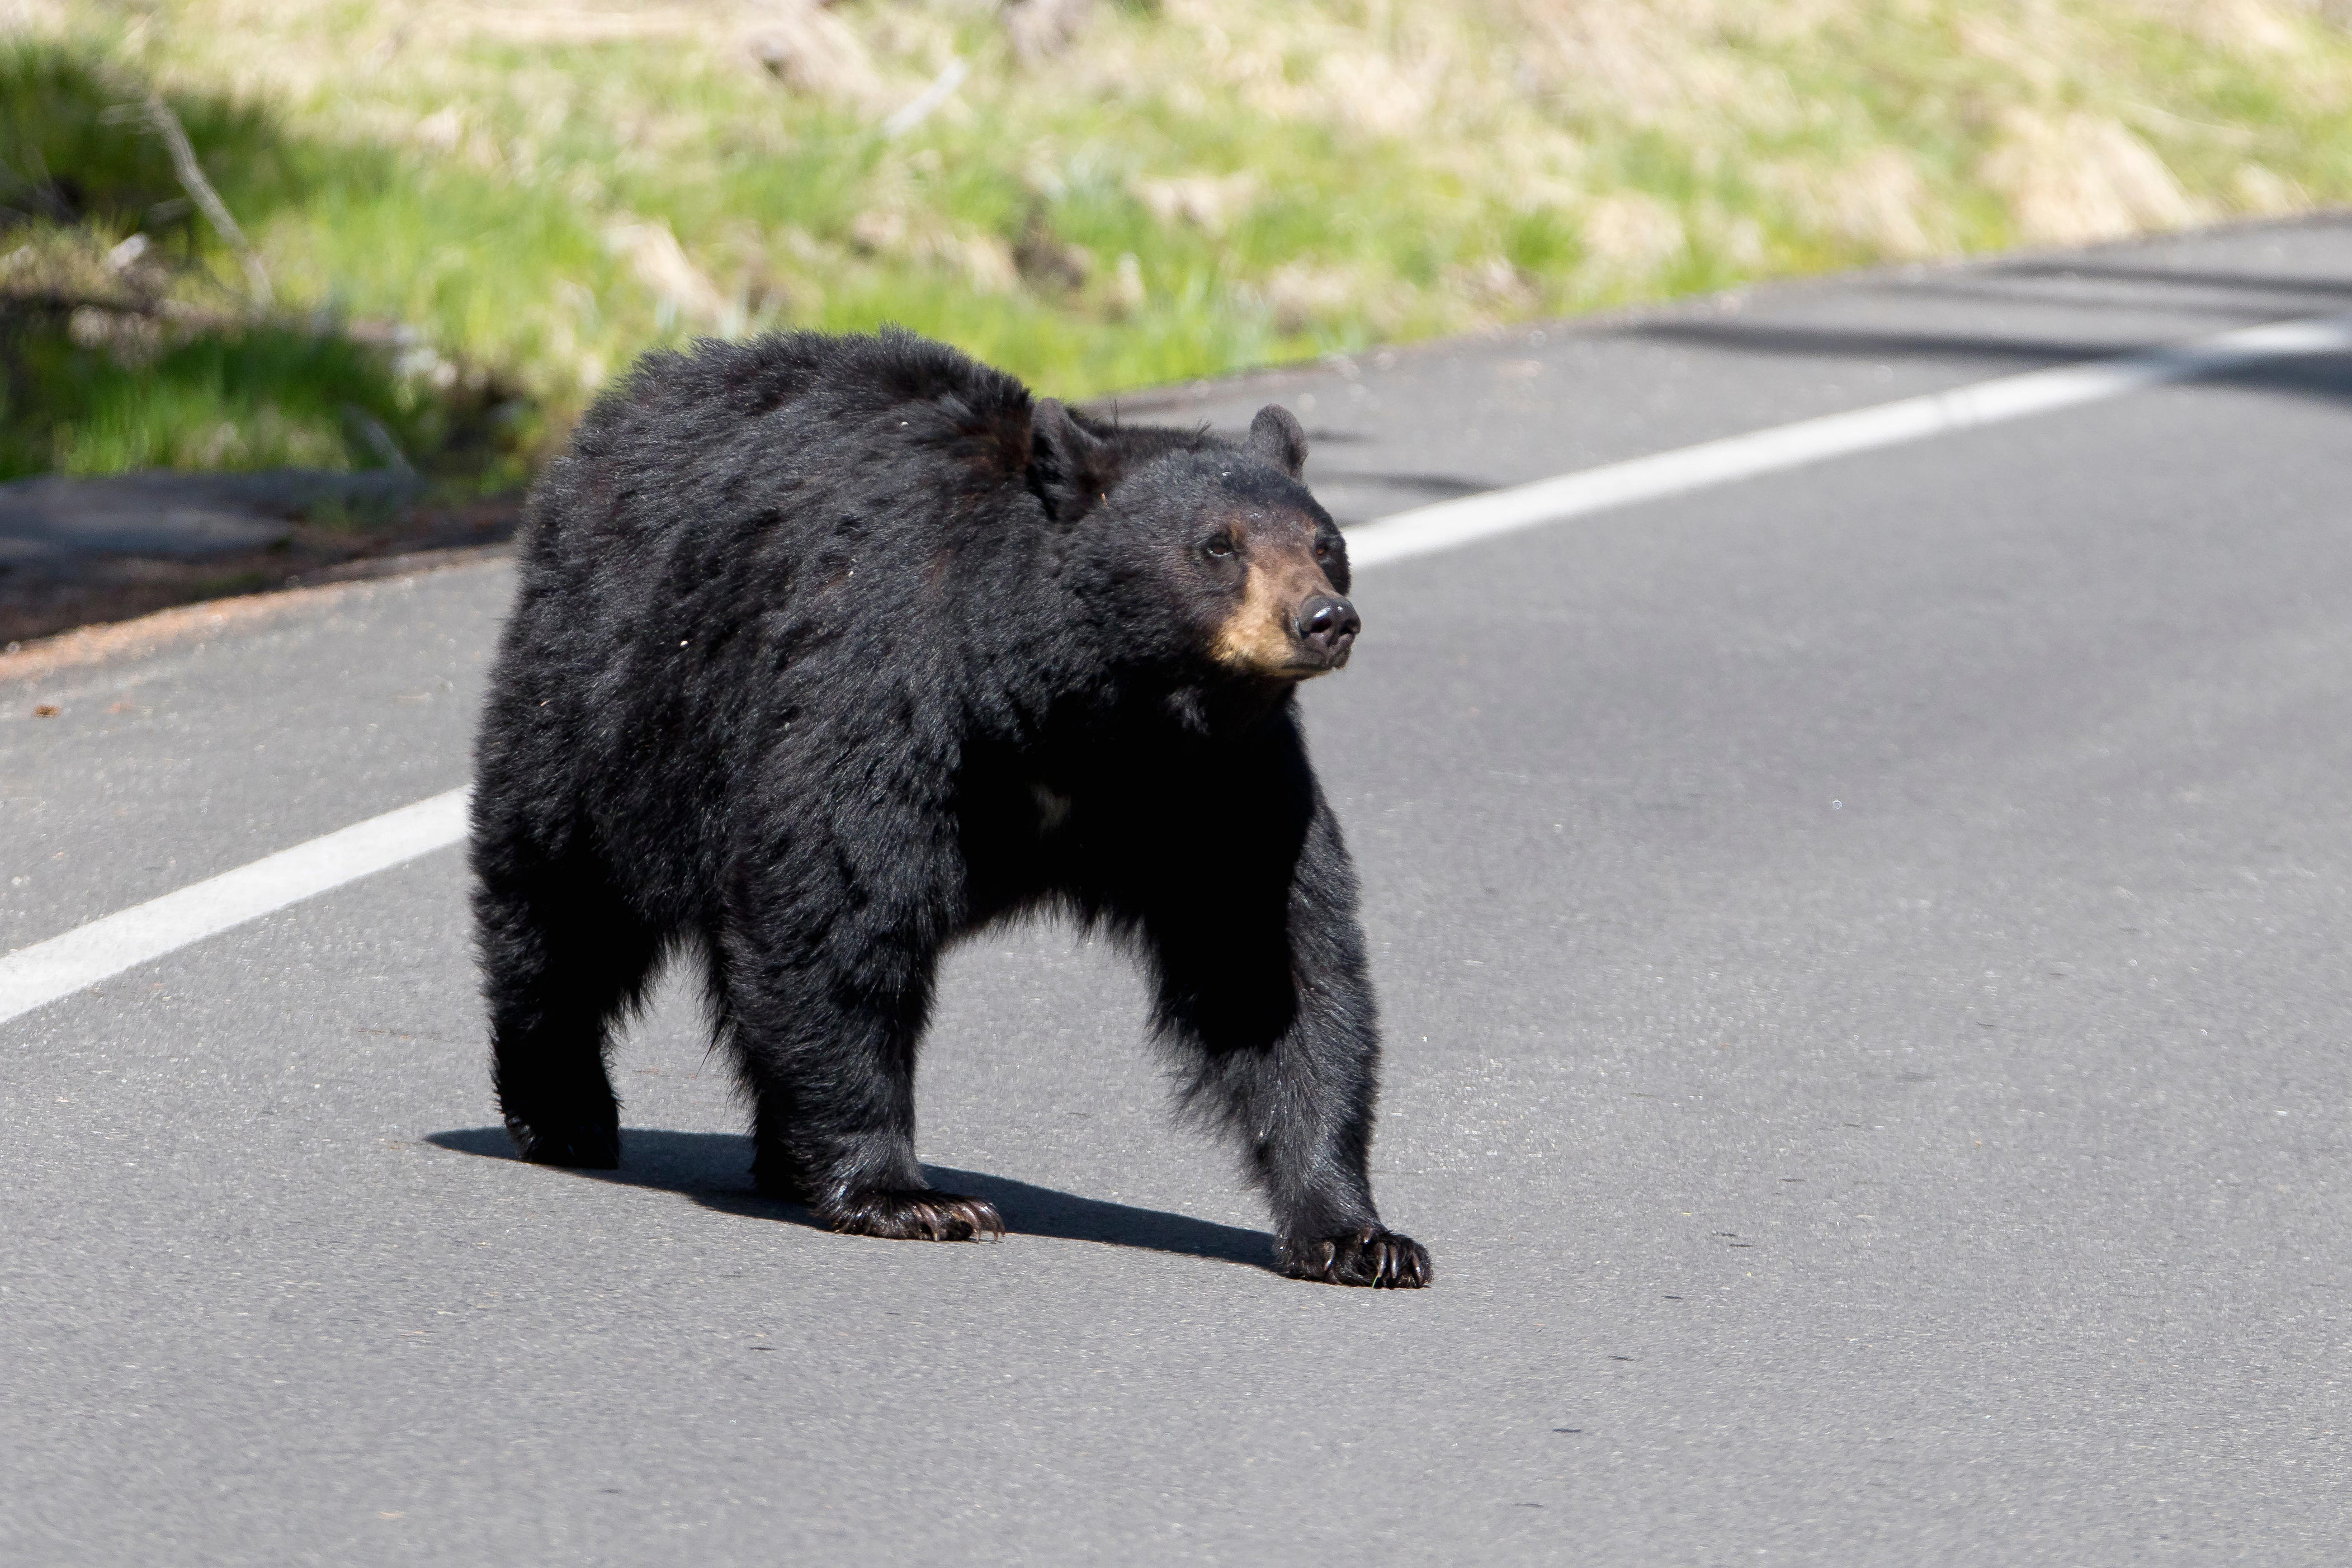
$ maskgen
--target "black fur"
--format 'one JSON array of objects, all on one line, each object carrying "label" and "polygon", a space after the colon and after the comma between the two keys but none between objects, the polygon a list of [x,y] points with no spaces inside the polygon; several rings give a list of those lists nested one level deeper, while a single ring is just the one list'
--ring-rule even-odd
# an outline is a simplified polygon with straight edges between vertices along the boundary
[{"label": "black fur", "polygon": [[1208,648],[1235,598],[1200,539],[1237,508],[1301,519],[1340,595],[1348,575],[1336,529],[1296,479],[1305,439],[1289,416],[1262,416],[1248,443],[1083,417],[942,345],[889,331],[877,337],[781,336],[650,356],[594,407],[534,494],[516,607],[502,640],[478,746],[472,863],[499,1099],[520,1152],[549,1163],[611,1166],[618,1158],[617,1108],[604,1064],[608,1034],[673,946],[700,954],[721,1030],[753,1108],[757,1180],[851,1231],[955,1240],[1003,1227],[988,1204],[926,1191],[914,1147],[913,1070],[941,948],[998,919],[1057,907],[1127,938],[1157,979],[1156,1028],[1183,1064],[1188,1103],[1237,1135],[1276,1214],[1282,1263],[1296,1275],[1356,1284],[1422,1285],[1433,1277],[1425,1250],[1381,1228],[1366,1176],[1379,1050],[1351,866],[1308,762],[1289,682],[1233,674]]}]

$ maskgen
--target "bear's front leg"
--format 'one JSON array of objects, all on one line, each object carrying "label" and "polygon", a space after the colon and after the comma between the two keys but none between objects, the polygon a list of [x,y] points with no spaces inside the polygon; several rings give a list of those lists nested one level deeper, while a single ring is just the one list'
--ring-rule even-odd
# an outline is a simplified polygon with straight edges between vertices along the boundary
[{"label": "bear's front leg", "polygon": [[1265,1188],[1276,1221],[1278,1261],[1289,1277],[1376,1288],[1419,1288],[1432,1283],[1434,1272],[1426,1247],[1383,1226],[1372,1199],[1368,1169],[1380,1062],[1376,1015],[1355,907],[1354,875],[1328,810],[1318,799],[1286,887],[1255,879],[1229,861],[1212,880],[1164,874],[1144,922],[1159,976],[1157,1019],[1162,1036],[1191,1063],[1187,1100],[1245,1141],[1253,1176]]},{"label": "bear's front leg", "polygon": [[741,888],[719,952],[718,992],[722,1028],[754,1105],[754,1181],[761,1194],[803,1203],[835,1231],[889,1238],[959,1241],[1005,1234],[1003,1219],[988,1201],[928,1188],[915,1152],[914,1077],[918,1042],[927,1021],[936,955],[930,923],[906,912],[888,920],[883,902],[835,884],[847,858],[810,857]]}]

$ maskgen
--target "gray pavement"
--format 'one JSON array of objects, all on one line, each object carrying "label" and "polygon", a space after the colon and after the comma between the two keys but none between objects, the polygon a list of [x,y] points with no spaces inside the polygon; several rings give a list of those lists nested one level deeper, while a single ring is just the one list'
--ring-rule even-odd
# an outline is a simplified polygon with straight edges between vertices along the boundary
[{"label": "gray pavement", "polygon": [[[7,1025],[0,1047],[0,1556],[12,1563],[2341,1563],[2352,1556],[2352,1172],[2345,944],[2352,935],[2352,363],[2338,360],[2158,392],[1589,519],[1365,574],[1360,655],[1307,696],[1316,753],[1360,862],[1391,1048],[1375,1178],[1386,1215],[1436,1255],[1434,1289],[1379,1296],[1282,1281],[1228,1153],[1170,1124],[1134,979],[1102,948],[1048,929],[978,942],[950,962],[921,1085],[926,1158],[1002,1204],[1015,1233],[1000,1246],[932,1247],[831,1237],[749,1194],[740,1116],[685,995],[667,993],[621,1050],[627,1167],[593,1177],[519,1165],[493,1131],[456,854],[444,852],[215,939]],[[2352,308],[2352,222],[2335,220],[1972,268],[1852,279],[1129,402],[1138,417],[1234,419],[1280,395],[1319,433],[1311,474],[1349,517],[2135,343]],[[508,573],[495,563],[305,595],[186,642],[0,685],[9,947],[457,783]]]}]

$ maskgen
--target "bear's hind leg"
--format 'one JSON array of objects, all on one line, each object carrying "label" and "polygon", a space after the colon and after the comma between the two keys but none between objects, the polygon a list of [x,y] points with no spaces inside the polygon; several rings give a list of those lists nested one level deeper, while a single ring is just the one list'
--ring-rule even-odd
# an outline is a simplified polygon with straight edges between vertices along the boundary
[{"label": "bear's hind leg", "polygon": [[740,1018],[736,1024],[739,1053],[754,1103],[754,1181],[761,1194],[807,1204],[816,1215],[836,1231],[894,1239],[959,1241],[1005,1233],[1001,1216],[988,1201],[929,1188],[914,1151],[913,1037],[896,1021],[816,1007],[800,1011],[806,1033],[795,1029],[799,1048],[772,1030],[747,1041]]},{"label": "bear's hind leg", "polygon": [[[928,1188],[914,1146],[915,1050],[929,1007],[931,958],[920,944],[883,937],[836,967],[822,952],[801,952],[795,963],[748,937],[737,935],[721,944],[718,980],[722,1031],[731,1044],[754,1110],[754,1184],[766,1195],[802,1202],[835,1231],[888,1238],[958,1241],[1004,1234],[1003,1219],[988,1201]],[[752,921],[741,930],[791,931],[791,924]]]},{"label": "bear's hind leg", "polygon": [[583,1168],[613,1169],[619,1160],[618,1107],[604,1063],[610,1026],[641,997],[659,957],[661,941],[594,870],[545,862],[483,870],[475,897],[479,945],[492,1028],[495,1087],[507,1128],[521,1158],[538,1163]]}]

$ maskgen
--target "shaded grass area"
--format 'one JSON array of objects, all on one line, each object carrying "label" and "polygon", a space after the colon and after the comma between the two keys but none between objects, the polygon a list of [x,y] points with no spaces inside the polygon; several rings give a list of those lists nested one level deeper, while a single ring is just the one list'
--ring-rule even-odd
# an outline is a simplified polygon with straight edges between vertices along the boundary
[{"label": "shaded grass area", "polygon": [[462,456],[451,427],[469,412],[416,392],[394,373],[392,354],[332,330],[268,322],[235,323],[181,332],[163,326],[129,354],[78,336],[57,310],[26,312],[0,327],[0,479],[49,471],[89,476],[147,468],[241,469],[299,467],[340,470],[405,462],[410,452],[444,466]]},{"label": "shaded grass area", "polygon": [[[395,321],[350,321],[331,295],[306,294],[307,310],[257,310],[221,261],[221,237],[207,228],[144,108],[152,88],[142,76],[108,61],[97,46],[19,39],[0,47],[0,480],[48,472],[90,476],[152,467],[213,470],[415,467],[458,492],[513,488],[526,473],[528,406],[514,402],[495,373],[455,364]],[[201,154],[204,170],[256,226],[286,209],[314,219],[322,193],[383,195],[398,184],[392,161],[366,149],[290,141],[264,110],[214,95],[173,92],[166,103]]]},{"label": "shaded grass area", "polygon": [[[728,0],[161,1],[135,14],[77,0],[19,0],[32,22],[0,55],[1,475],[129,467],[413,464],[457,489],[511,487],[605,379],[647,346],[787,325],[856,331],[891,320],[958,343],[1063,396],[1082,396],[1409,339],[1862,264],[2100,238],[2352,199],[2352,41],[2327,8],[2274,0],[1307,0],[1280,7],[1223,0],[1065,5],[1066,37],[1020,33],[1041,2]],[[198,215],[139,102],[153,88],[170,103],[274,283],[278,310],[256,317],[235,249]],[[957,62],[970,72],[925,120],[893,134],[888,120]]]},{"label": "shaded grass area", "polygon": [[[194,211],[162,142],[137,130],[139,109],[149,85],[132,72],[107,62],[105,48],[95,40],[64,43],[20,36],[0,43],[0,201],[13,216],[92,223],[116,234],[142,229],[193,248],[199,239]],[[269,118],[258,106],[239,105],[218,94],[174,94],[178,117],[215,173],[231,182],[249,219],[263,220],[272,208],[299,200],[301,192]]]}]

